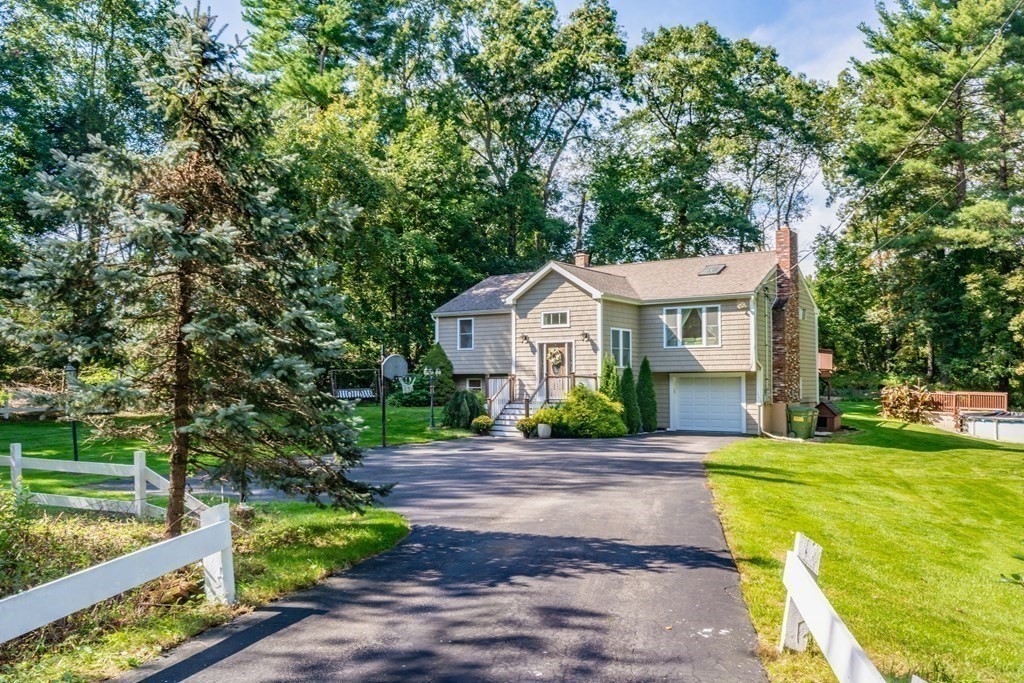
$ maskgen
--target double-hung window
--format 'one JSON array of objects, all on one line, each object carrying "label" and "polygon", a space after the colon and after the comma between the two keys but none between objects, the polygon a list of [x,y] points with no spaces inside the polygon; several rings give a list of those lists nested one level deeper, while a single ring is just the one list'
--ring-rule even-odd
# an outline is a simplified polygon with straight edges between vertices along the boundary
[{"label": "double-hung window", "polygon": [[720,307],[716,305],[696,307],[675,307],[665,308],[663,312],[664,330],[664,348],[671,348],[715,346],[720,345]]},{"label": "double-hung window", "polygon": [[458,350],[472,350],[474,347],[474,318],[462,318],[457,320],[458,334],[457,346]]},{"label": "double-hung window", "polygon": [[615,361],[617,367],[621,368],[630,367],[632,359],[631,355],[632,345],[631,343],[632,331],[628,329],[611,328],[611,353]]}]

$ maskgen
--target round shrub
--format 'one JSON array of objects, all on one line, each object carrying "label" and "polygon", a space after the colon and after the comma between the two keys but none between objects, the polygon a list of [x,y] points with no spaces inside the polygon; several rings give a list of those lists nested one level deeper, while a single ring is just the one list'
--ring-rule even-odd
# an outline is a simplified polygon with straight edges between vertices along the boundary
[{"label": "round shrub", "polygon": [[454,393],[444,407],[442,418],[442,426],[450,428],[458,428],[467,429],[475,418],[486,412],[483,402],[477,392],[461,390]]},{"label": "round shrub", "polygon": [[494,420],[486,415],[480,415],[472,420],[470,427],[473,432],[477,434],[482,435],[489,433],[494,424]]},{"label": "round shrub", "polygon": [[537,424],[535,417],[529,417],[518,420],[515,427],[526,437],[529,438],[536,435],[537,428]]},{"label": "round shrub", "polygon": [[573,430],[567,421],[564,412],[557,406],[546,406],[536,412],[532,418],[535,424],[546,424],[551,426],[552,430],[552,436],[557,437],[569,437],[574,436]]},{"label": "round shrub", "polygon": [[586,438],[604,438],[624,436],[628,431],[623,418],[623,405],[613,401],[603,394],[592,390],[581,384],[571,390],[566,400],[558,410],[573,435]]}]

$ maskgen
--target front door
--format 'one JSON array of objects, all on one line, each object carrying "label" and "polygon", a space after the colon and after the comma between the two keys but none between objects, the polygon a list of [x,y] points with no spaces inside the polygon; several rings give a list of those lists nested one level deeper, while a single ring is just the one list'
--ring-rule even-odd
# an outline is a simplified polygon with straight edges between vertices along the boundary
[{"label": "front door", "polygon": [[544,372],[546,387],[546,396],[548,400],[558,401],[563,399],[569,388],[569,375],[571,364],[571,346],[565,342],[549,343],[545,344]]}]

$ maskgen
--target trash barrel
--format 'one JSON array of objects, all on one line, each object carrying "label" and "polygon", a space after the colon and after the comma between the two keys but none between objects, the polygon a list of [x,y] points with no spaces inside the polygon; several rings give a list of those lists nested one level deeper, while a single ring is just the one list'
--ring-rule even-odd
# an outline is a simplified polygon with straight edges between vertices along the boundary
[{"label": "trash barrel", "polygon": [[788,432],[788,436],[804,439],[813,437],[818,415],[818,410],[813,407],[808,407],[790,404],[787,409],[787,414],[789,426]]}]

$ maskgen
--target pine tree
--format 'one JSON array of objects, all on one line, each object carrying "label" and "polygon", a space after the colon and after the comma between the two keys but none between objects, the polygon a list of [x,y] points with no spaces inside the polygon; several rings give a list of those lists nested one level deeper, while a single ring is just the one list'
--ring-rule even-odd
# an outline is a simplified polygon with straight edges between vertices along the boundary
[{"label": "pine tree", "polygon": [[650,362],[645,355],[641,364],[637,381],[636,393],[643,431],[648,432],[654,432],[657,428],[657,404]]},{"label": "pine tree", "polygon": [[621,400],[624,410],[623,418],[631,435],[641,431],[642,423],[635,381],[631,367],[628,366],[623,369],[620,386]]},{"label": "pine tree", "polygon": [[618,402],[622,401],[619,375],[614,358],[610,355],[606,355],[602,362],[602,367],[600,379],[599,391],[613,401]]},{"label": "pine tree", "polygon": [[[43,178],[41,189],[30,197],[33,209],[61,226],[55,237],[41,244],[10,283],[20,295],[19,303],[41,313],[36,325],[13,327],[16,336],[43,357],[90,363],[99,358],[118,360],[120,379],[78,388],[85,409],[120,404],[162,414],[145,435],[155,445],[169,426],[170,491],[166,522],[168,536],[181,533],[187,472],[198,469],[244,484],[253,479],[314,501],[325,495],[336,506],[358,510],[386,490],[350,480],[346,472],[362,461],[349,406],[317,388],[323,369],[341,350],[336,317],[342,302],[325,284],[331,273],[320,265],[320,229],[345,230],[349,214],[339,207],[325,207],[315,223],[299,223],[277,202],[271,181],[288,170],[262,151],[270,117],[261,107],[257,87],[237,70],[237,50],[218,43],[212,17],[198,10],[171,21],[172,41],[159,74],[147,76],[142,86],[152,108],[165,118],[174,140],[158,154],[146,157],[92,140],[95,150],[75,158],[58,156],[61,173]],[[100,433],[117,434],[138,426],[100,419]]]}]

